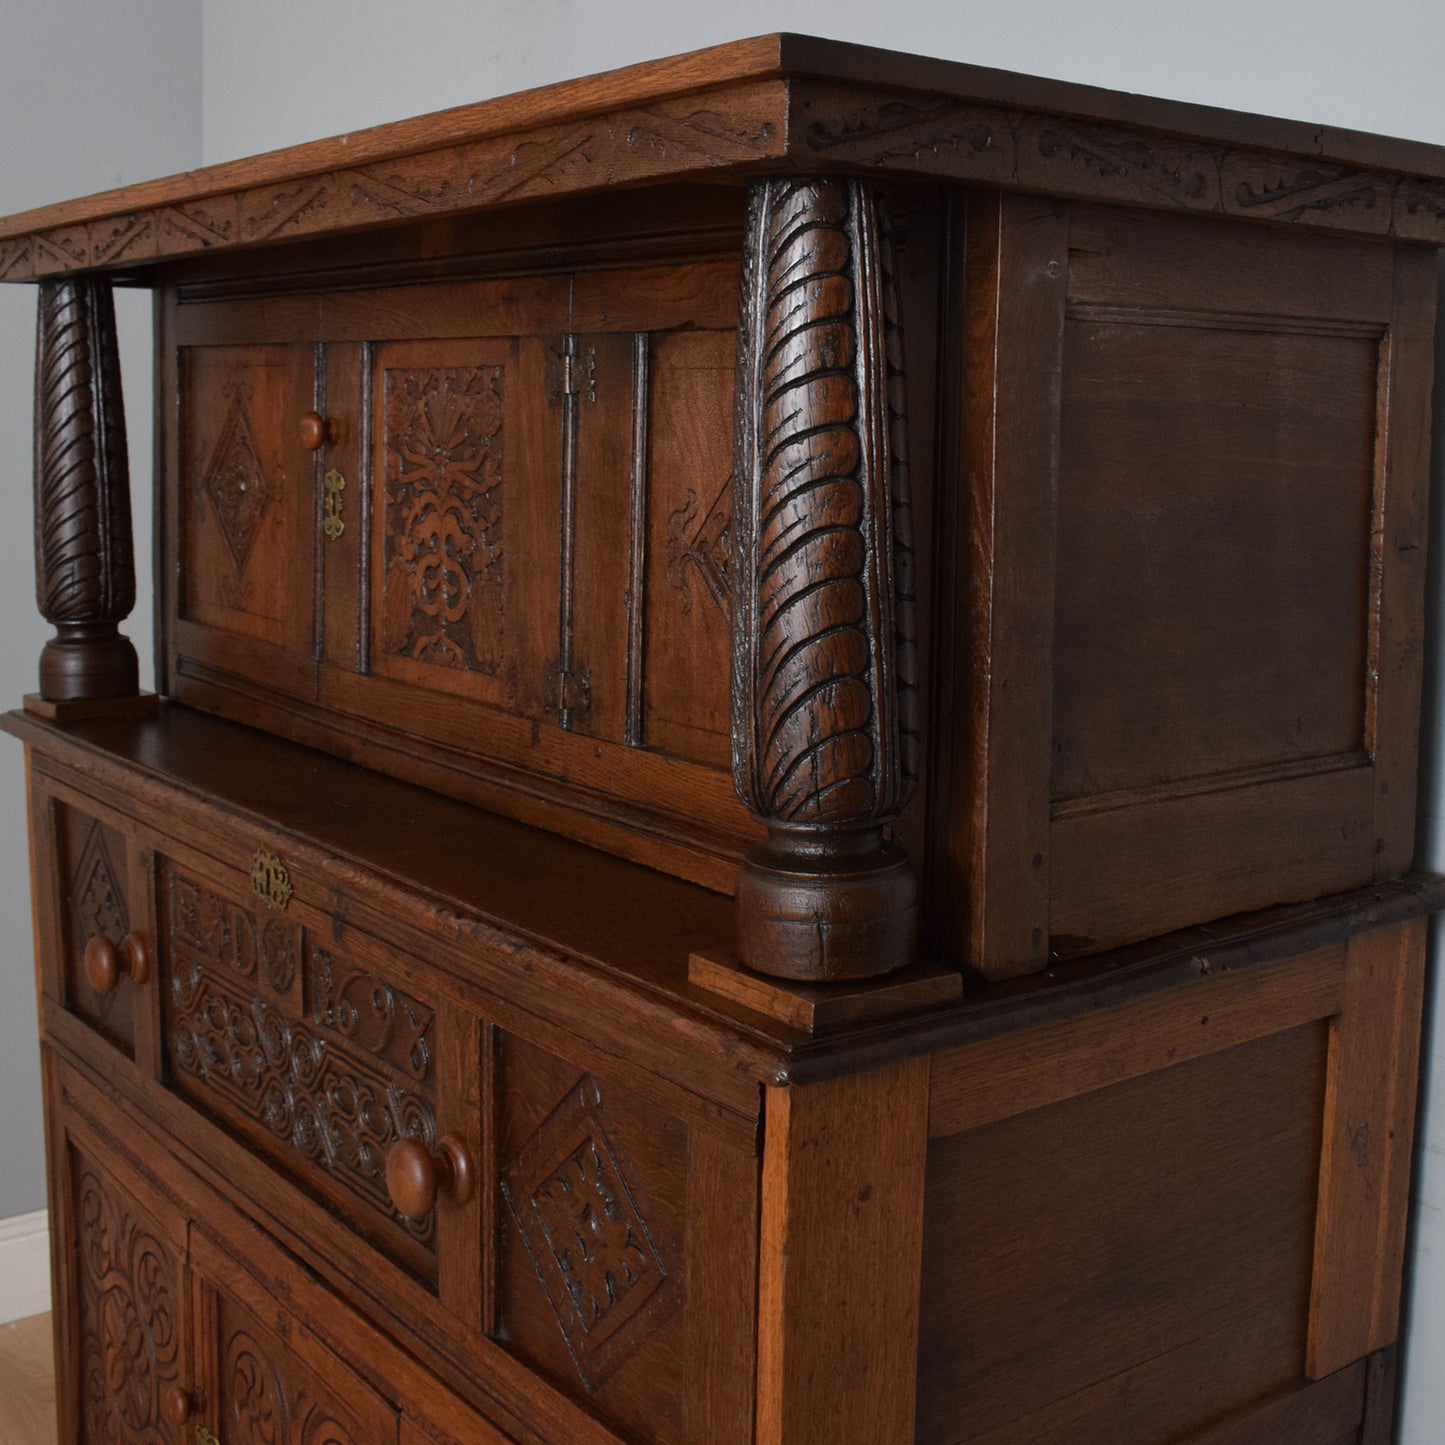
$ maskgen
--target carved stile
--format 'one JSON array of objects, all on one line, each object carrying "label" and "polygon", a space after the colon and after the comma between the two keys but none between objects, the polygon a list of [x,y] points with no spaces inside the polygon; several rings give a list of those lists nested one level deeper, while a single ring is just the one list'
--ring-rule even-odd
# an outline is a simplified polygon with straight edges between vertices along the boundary
[{"label": "carved stile", "polygon": [[907,801],[916,777],[916,668],[902,347],[890,243],[869,184],[841,178],[774,178],[754,186],[743,278],[737,423],[733,669],[734,780],[745,805],[769,827],[768,841],[748,855],[739,883],[740,957],[757,971],[815,981],[883,974],[910,961],[915,926],[916,887],[906,854],[885,838],[885,830]]},{"label": "carved stile", "polygon": [[40,662],[40,693],[52,701],[130,697],[138,692],[138,664],[134,647],[117,629],[135,605],[135,583],[125,430],[112,296],[108,283],[89,278],[69,278],[44,284],[40,289],[36,370],[35,473],[37,601],[40,612],[58,631],[43,649]]}]

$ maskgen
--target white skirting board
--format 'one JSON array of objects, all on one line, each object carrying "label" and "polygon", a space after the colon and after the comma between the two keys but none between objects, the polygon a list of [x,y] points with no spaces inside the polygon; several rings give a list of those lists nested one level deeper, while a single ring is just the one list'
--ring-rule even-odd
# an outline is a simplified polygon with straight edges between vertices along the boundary
[{"label": "white skirting board", "polygon": [[47,1312],[51,1309],[48,1212],[40,1211],[0,1220],[0,1324]]}]

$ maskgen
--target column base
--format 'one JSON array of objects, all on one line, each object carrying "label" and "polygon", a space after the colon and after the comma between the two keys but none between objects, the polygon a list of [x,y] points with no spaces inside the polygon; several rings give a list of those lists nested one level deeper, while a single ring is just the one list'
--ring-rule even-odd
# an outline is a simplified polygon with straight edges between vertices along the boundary
[{"label": "column base", "polygon": [[738,957],[755,972],[788,979],[823,982],[874,977],[893,972],[912,961],[917,919],[917,886],[905,852],[884,840],[880,829],[854,832],[789,832],[773,829],[767,842],[746,855],[738,885]]},{"label": "column base", "polygon": [[39,668],[40,697],[53,702],[111,699],[135,695],[139,689],[139,671],[137,654],[131,642],[119,633],[115,623],[63,623],[57,625],[57,636],[49,641],[42,650]]}]

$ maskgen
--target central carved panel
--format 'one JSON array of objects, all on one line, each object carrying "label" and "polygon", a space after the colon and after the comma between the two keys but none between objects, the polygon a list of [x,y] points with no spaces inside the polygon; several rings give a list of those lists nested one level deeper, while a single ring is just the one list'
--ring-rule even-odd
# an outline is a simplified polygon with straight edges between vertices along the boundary
[{"label": "central carved panel", "polygon": [[273,919],[262,929],[244,907],[173,871],[168,875],[167,1044],[173,1073],[183,1090],[224,1118],[256,1126],[285,1146],[284,1162],[307,1183],[324,1176],[429,1249],[433,1246],[434,1215],[419,1223],[394,1213],[384,1178],[388,1146],[407,1134],[432,1147],[436,1131],[432,1100],[410,1084],[429,1082],[433,1012],[379,979],[314,950],[307,964],[313,998],[310,1022],[290,1012],[300,1001],[268,998],[258,987],[258,971],[276,987],[292,982],[297,948],[294,932]]},{"label": "central carved panel", "polygon": [[503,572],[503,367],[388,368],[384,374],[384,428],[385,500],[382,650],[432,664],[491,674],[498,672]]}]

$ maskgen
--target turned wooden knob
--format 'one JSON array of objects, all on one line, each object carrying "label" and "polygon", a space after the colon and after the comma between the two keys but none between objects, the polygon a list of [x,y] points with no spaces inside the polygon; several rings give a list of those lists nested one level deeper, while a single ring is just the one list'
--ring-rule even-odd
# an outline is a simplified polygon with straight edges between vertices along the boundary
[{"label": "turned wooden knob", "polygon": [[314,411],[304,413],[300,420],[300,438],[302,446],[307,450],[316,451],[329,442],[334,442],[336,438],[335,423]]},{"label": "turned wooden knob", "polygon": [[148,947],[142,935],[131,931],[117,944],[103,934],[92,937],[86,945],[84,952],[85,975],[93,989],[99,993],[110,993],[117,987],[122,976],[128,976],[133,984],[144,984],[150,976],[150,956]]},{"label": "turned wooden knob", "polygon": [[470,1199],[475,1187],[475,1172],[470,1153],[464,1143],[454,1135],[445,1135],[434,1150],[428,1150],[420,1140],[410,1136],[397,1140],[388,1151],[386,1159],[386,1178],[391,1201],[399,1213],[419,1222],[435,1207],[439,1193],[460,1205]]},{"label": "turned wooden knob", "polygon": [[171,1423],[178,1426],[184,1425],[190,1418],[195,1408],[193,1393],[178,1384],[168,1386],[163,1395],[162,1402],[163,1415]]}]

